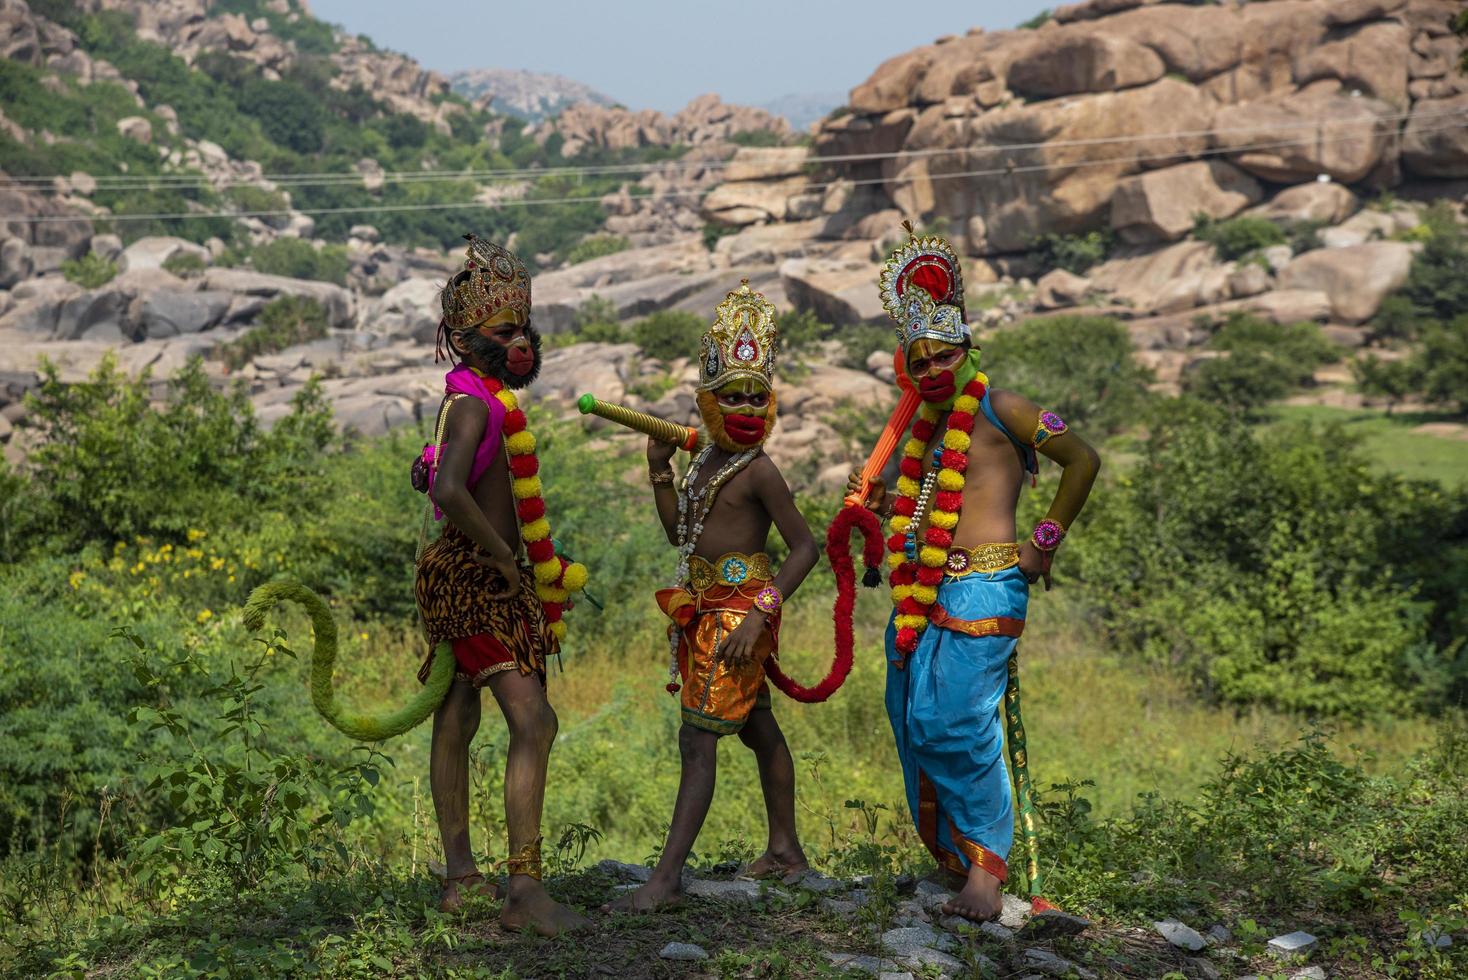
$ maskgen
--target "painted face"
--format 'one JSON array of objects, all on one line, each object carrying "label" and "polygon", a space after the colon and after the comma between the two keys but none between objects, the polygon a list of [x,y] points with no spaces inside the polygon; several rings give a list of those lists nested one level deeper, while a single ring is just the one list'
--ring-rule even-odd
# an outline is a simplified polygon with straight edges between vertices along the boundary
[{"label": "painted face", "polygon": [[958,378],[956,373],[963,364],[969,352],[967,348],[927,338],[921,338],[913,342],[907,353],[907,370],[924,401],[935,403],[946,402],[953,398],[958,389]]},{"label": "painted face", "polygon": [[483,360],[486,372],[498,378],[511,388],[519,388],[529,384],[538,372],[540,341],[538,334],[523,314],[514,310],[505,310],[474,328],[463,330],[458,334],[456,347]]},{"label": "painted face", "polygon": [[715,395],[718,408],[723,418],[723,426],[731,440],[742,445],[754,445],[763,439],[767,430],[767,421],[771,400],[771,394],[768,388],[753,379],[746,378],[733,381],[717,389]]}]

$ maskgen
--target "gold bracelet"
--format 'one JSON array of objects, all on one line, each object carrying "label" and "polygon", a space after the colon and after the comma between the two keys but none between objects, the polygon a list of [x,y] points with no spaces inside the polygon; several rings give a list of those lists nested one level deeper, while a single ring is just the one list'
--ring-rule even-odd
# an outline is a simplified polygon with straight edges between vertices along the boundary
[{"label": "gold bracelet", "polygon": [[505,860],[504,865],[508,875],[524,875],[539,881],[542,877],[541,848],[543,838],[538,836],[534,840],[526,844],[513,856]]},{"label": "gold bracelet", "polygon": [[675,481],[675,476],[672,469],[656,472],[649,472],[649,482],[653,487],[664,486],[672,486]]}]

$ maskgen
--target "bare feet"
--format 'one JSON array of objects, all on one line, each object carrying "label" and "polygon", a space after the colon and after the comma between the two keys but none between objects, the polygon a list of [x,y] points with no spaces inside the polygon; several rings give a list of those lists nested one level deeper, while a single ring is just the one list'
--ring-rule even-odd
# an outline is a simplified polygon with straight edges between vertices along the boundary
[{"label": "bare feet", "polygon": [[1000,881],[975,864],[970,869],[968,878],[962,889],[953,899],[942,906],[941,911],[947,915],[956,915],[978,923],[997,919],[1003,909],[1002,886]]},{"label": "bare feet", "polygon": [[809,869],[808,861],[799,846],[788,849],[769,849],[762,855],[739,870],[736,877],[752,880],[759,880],[769,878],[783,878],[802,873]]},{"label": "bare feet", "polygon": [[647,912],[679,904],[683,899],[680,880],[675,877],[670,882],[655,876],[638,888],[603,906],[603,912],[620,913],[634,913]]},{"label": "bare feet", "polygon": [[511,880],[509,893],[500,915],[500,922],[507,930],[521,930],[531,926],[541,936],[552,937],[563,933],[592,927],[592,922],[577,912],[559,904],[550,897],[540,882],[528,877],[515,876]]},{"label": "bare feet", "polygon": [[459,910],[469,896],[498,900],[500,896],[500,888],[495,884],[487,880],[482,873],[475,871],[461,875],[444,878],[440,896],[439,911],[450,914]]}]

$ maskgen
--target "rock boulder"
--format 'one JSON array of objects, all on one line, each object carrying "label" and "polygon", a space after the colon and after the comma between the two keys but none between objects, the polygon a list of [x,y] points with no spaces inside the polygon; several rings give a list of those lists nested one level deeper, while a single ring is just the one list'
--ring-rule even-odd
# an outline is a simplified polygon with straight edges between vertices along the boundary
[{"label": "rock boulder", "polygon": [[1119,182],[1111,203],[1111,225],[1124,241],[1136,243],[1177,240],[1193,229],[1195,216],[1201,214],[1214,218],[1228,218],[1261,199],[1262,191],[1258,181],[1238,168],[1222,160],[1209,160],[1183,164],[1130,177]]}]

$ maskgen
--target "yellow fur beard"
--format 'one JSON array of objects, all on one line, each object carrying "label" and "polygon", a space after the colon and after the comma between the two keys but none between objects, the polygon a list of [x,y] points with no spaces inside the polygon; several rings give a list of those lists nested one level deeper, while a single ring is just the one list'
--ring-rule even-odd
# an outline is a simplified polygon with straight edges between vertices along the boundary
[{"label": "yellow fur beard", "polygon": [[697,391],[696,402],[706,430],[712,442],[726,451],[736,453],[760,446],[767,442],[775,427],[777,412],[777,400],[775,391],[771,389],[769,393],[769,402],[765,416],[766,424],[764,436],[758,443],[742,444],[735,441],[728,436],[723,423],[723,414],[719,408],[716,395],[713,391]]}]

